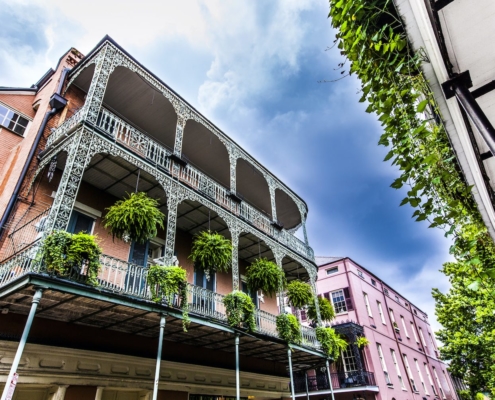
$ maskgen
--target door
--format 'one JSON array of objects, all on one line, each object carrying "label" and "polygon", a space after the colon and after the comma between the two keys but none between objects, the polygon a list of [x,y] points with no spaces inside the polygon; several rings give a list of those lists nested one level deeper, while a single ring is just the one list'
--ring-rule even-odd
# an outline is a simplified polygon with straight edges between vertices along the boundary
[{"label": "door", "polygon": [[193,304],[198,311],[204,314],[215,316],[215,301],[216,279],[216,273],[210,273],[210,279],[207,281],[206,276],[203,270],[195,266],[194,277],[194,286],[195,284],[193,299]]},{"label": "door", "polygon": [[95,219],[89,216],[79,212],[75,210],[73,210],[70,217],[68,226],[67,231],[70,233],[78,233],[83,232],[88,234],[92,234],[93,228],[94,223]]},{"label": "door", "polygon": [[128,261],[130,264],[127,271],[125,282],[127,291],[137,295],[143,295],[146,288],[145,276],[146,272],[144,267],[147,266],[148,257],[149,241],[142,243],[132,241]]}]

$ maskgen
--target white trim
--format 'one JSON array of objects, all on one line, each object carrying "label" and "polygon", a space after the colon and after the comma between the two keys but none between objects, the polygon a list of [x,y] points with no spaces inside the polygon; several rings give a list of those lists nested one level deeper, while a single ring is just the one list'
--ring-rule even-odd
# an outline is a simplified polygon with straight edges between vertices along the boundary
[{"label": "white trim", "polygon": [[[29,116],[28,116],[12,106],[0,100],[0,105],[1,105],[20,115],[21,116],[31,122],[33,121],[33,118]],[[27,131],[29,124],[26,127],[26,131]],[[0,94],[4,93],[6,92],[0,92]]]}]

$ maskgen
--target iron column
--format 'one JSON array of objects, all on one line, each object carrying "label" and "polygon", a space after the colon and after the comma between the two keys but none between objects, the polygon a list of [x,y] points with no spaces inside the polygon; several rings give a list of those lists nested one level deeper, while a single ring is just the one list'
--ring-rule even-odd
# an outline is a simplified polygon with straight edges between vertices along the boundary
[{"label": "iron column", "polygon": [[330,368],[328,359],[326,359],[326,367],[329,383],[330,390],[331,392],[332,400],[335,400],[332,383],[331,378]]},{"label": "iron column", "polygon": [[162,314],[160,320],[160,326],[159,337],[157,357],[156,364],[155,378],[154,383],[153,394],[152,399],[155,400],[157,399],[159,381],[160,373],[161,359],[163,339],[165,326],[166,324],[166,318],[165,314]]},{"label": "iron column", "polygon": [[235,352],[236,372],[236,400],[240,400],[240,383],[239,362],[239,335],[236,335],[235,340]]},{"label": "iron column", "polygon": [[292,400],[295,400],[295,392],[293,375],[292,364],[291,353],[291,349],[289,345],[288,350],[288,354],[289,368],[290,376],[291,390],[291,394]]}]

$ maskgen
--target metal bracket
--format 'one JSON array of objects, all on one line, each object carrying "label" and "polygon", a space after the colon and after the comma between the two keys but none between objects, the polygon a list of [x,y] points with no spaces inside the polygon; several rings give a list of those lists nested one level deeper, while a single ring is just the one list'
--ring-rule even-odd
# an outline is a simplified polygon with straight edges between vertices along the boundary
[{"label": "metal bracket", "polygon": [[446,98],[449,99],[455,96],[455,88],[459,86],[464,86],[467,90],[473,86],[469,70],[463,72],[443,83],[441,85]]}]

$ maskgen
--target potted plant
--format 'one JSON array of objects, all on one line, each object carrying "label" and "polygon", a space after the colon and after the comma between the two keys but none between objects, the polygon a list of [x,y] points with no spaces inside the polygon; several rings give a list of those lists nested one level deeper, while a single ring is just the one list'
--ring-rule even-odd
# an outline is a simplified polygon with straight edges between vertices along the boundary
[{"label": "potted plant", "polygon": [[289,343],[299,344],[302,342],[301,325],[298,319],[292,314],[287,313],[283,313],[276,317],[276,327],[279,337]]},{"label": "potted plant", "polygon": [[284,286],[285,276],[283,270],[276,265],[275,263],[270,261],[265,258],[261,258],[254,261],[251,265],[247,267],[246,274],[246,282],[250,290],[255,291],[261,290],[271,296],[273,296]]},{"label": "potted plant", "polygon": [[343,350],[347,347],[347,343],[340,335],[335,332],[335,330],[329,327],[316,327],[316,339],[320,342],[322,350],[326,354],[334,360],[338,358]]},{"label": "potted plant", "polygon": [[254,317],[255,306],[250,296],[243,292],[239,291],[234,291],[224,297],[223,302],[225,306],[226,310],[228,324],[232,327],[237,328],[244,327],[250,332],[254,332],[256,329],[255,315]]},{"label": "potted plant", "polygon": [[41,249],[41,253],[47,272],[53,272],[61,276],[68,276],[72,274],[77,274],[77,278],[83,280],[87,283],[96,286],[98,283],[97,279],[100,267],[100,263],[99,259],[102,252],[98,244],[95,236],[84,233],[71,234],[65,231],[57,230],[48,235],[43,242]]},{"label": "potted plant", "polygon": [[231,266],[232,254],[232,245],[230,241],[218,233],[207,230],[208,231],[203,231],[195,235],[190,256],[189,257],[195,264],[198,267],[204,271],[206,279],[209,280],[211,273],[220,272],[227,272]]},{"label": "potted plant", "polygon": [[165,216],[158,208],[158,201],[150,197],[144,192],[130,193],[126,199],[119,200],[113,205],[107,209],[107,213],[104,218],[104,227],[108,229],[114,238],[116,237],[125,241],[133,240],[139,243],[144,243],[148,240],[157,236],[157,231],[158,227],[163,229]]},{"label": "potted plant", "polygon": [[315,300],[310,303],[308,307],[307,314],[308,318],[312,320],[314,324],[317,323],[317,316],[315,303],[318,301],[321,319],[323,321],[331,321],[335,316],[335,312],[332,304],[326,298],[317,296]]},{"label": "potted plant", "polygon": [[370,342],[369,341],[366,337],[362,336],[358,336],[355,343],[356,344],[358,348],[362,348],[369,345]]},{"label": "potted plant", "polygon": [[287,284],[287,288],[286,293],[288,300],[289,304],[296,308],[301,308],[311,303],[313,298],[313,293],[310,285],[306,283],[296,280],[294,280]]},{"label": "potted plant", "polygon": [[190,320],[188,316],[187,285],[187,277],[186,270],[178,266],[166,266],[154,265],[149,268],[146,279],[149,286],[153,301],[159,303],[165,300],[169,306],[181,306],[183,319],[183,328],[186,333]]},{"label": "potted plant", "polygon": [[392,325],[393,325],[394,329],[397,333],[401,331],[400,330],[397,323],[394,321]]}]

